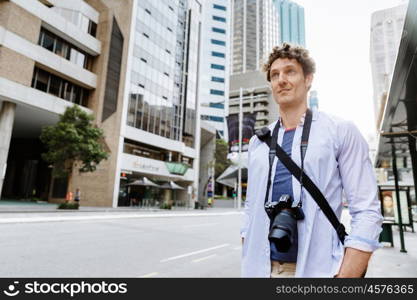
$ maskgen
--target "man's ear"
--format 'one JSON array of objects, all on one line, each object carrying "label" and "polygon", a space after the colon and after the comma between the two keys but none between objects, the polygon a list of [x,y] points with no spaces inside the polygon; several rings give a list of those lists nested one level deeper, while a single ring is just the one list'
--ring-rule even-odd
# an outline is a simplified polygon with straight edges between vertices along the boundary
[{"label": "man's ear", "polygon": [[314,77],[313,74],[308,74],[305,79],[305,80],[306,85],[308,89],[309,91],[312,85],[313,77]]}]

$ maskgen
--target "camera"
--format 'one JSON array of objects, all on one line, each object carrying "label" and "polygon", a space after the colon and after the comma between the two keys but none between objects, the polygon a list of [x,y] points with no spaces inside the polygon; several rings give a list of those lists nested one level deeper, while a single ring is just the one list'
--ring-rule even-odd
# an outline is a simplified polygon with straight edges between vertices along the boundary
[{"label": "camera", "polygon": [[288,252],[294,241],[295,232],[297,229],[297,221],[304,219],[304,214],[302,208],[295,203],[294,202],[291,196],[286,194],[281,196],[278,202],[269,202],[265,204],[265,210],[271,221],[270,229],[268,237],[269,241],[274,243],[278,251],[283,252]]}]

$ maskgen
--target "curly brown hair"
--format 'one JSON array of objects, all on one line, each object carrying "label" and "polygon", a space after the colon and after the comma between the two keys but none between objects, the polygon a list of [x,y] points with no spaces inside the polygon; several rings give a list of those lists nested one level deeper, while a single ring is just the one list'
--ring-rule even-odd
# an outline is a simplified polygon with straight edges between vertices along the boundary
[{"label": "curly brown hair", "polygon": [[314,74],[316,69],[314,60],[309,56],[308,50],[300,46],[292,45],[288,43],[284,43],[280,46],[275,46],[269,56],[268,61],[263,65],[263,69],[266,73],[267,81],[270,82],[270,72],[271,66],[276,59],[283,58],[294,59],[301,65],[303,70],[304,76],[306,76],[310,74]]}]

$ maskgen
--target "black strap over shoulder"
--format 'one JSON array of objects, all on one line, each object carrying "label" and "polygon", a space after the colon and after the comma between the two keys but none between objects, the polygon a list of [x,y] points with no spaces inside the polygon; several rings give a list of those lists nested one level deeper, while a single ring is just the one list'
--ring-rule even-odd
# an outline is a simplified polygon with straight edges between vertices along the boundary
[{"label": "black strap over shoulder", "polygon": [[304,171],[304,159],[308,143],[308,139],[312,121],[312,113],[308,110],[306,114],[302,136],[301,147],[301,159],[302,169],[297,165],[277,143],[278,132],[280,127],[280,122],[278,121],[271,136],[269,127],[265,127],[255,133],[260,140],[266,143],[269,147],[269,166],[268,180],[265,198],[265,202],[268,201],[270,186],[271,188],[271,177],[273,161],[275,155],[291,173],[310,194],[335,229],[342,244],[344,244],[345,237],[347,236],[344,225],[340,222],[324,196],[314,183]]}]

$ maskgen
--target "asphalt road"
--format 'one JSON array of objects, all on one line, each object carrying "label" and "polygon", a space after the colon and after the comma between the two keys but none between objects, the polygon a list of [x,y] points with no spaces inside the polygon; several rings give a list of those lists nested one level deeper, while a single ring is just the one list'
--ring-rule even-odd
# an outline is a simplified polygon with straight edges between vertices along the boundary
[{"label": "asphalt road", "polygon": [[240,261],[241,249],[239,233],[241,214],[226,215],[198,216],[186,217],[182,216],[168,217],[123,219],[28,223],[0,224],[0,277],[240,277]]}]

